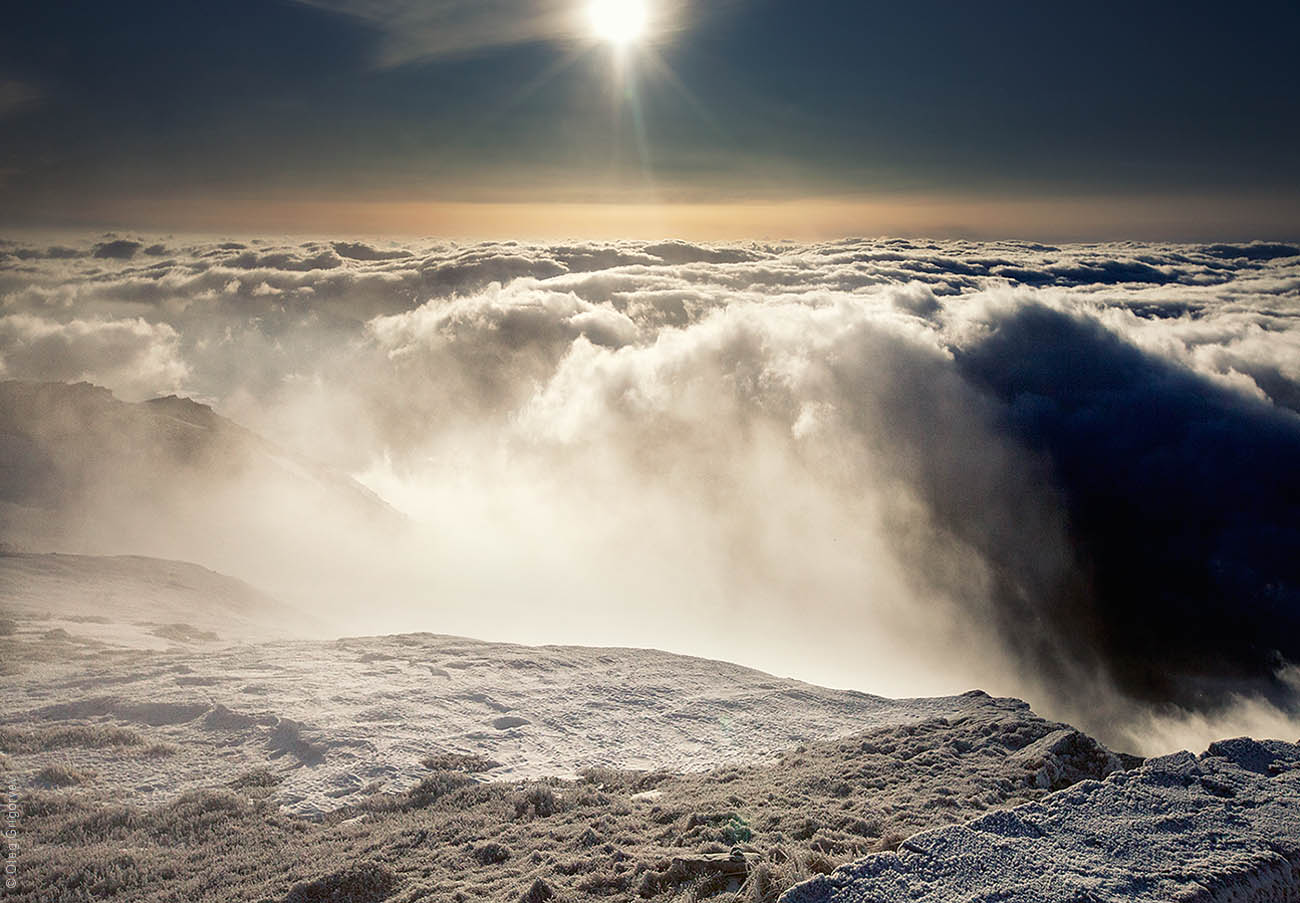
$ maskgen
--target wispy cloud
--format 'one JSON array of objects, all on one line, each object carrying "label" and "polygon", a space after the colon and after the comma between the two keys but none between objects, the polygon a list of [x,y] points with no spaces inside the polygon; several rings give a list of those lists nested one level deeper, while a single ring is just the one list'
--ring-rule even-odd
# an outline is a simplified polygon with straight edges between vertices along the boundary
[{"label": "wispy cloud", "polygon": [[[583,0],[297,0],[302,3],[359,19],[384,35],[379,65],[394,66],[426,59],[471,53],[489,48],[540,41],[580,41],[588,38]],[[652,9],[651,31],[662,33],[681,23],[687,0],[663,0]]]},{"label": "wispy cloud", "polygon": [[428,58],[468,53],[492,47],[571,37],[581,22],[574,0],[298,0],[304,3],[356,18],[382,33],[384,39],[379,64],[393,66]]}]

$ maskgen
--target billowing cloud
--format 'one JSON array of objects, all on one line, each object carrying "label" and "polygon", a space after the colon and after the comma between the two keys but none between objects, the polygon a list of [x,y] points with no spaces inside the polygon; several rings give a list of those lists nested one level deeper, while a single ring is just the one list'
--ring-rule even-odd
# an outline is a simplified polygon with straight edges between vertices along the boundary
[{"label": "billowing cloud", "polygon": [[405,625],[516,638],[666,645],[891,694],[967,689],[973,683],[1024,696],[1124,743],[1255,720],[1286,724],[1298,705],[1292,667],[1300,658],[1300,483],[1300,257],[1290,245],[1065,245],[883,240],[709,246],[672,242],[426,244],[214,242],[169,237],[157,253],[97,258],[93,241],[0,244],[0,352],[9,376],[101,382],[129,395],[174,389],[214,400],[220,411],[284,444],[357,475],[428,529],[419,554],[382,562],[394,619]]},{"label": "billowing cloud", "polygon": [[109,388],[124,398],[134,400],[173,392],[186,382],[189,372],[179,353],[179,334],[167,324],[151,324],[141,319],[98,320],[73,319],[67,322],[55,322],[28,314],[0,316],[0,377],[33,380],[68,382],[89,381]]}]

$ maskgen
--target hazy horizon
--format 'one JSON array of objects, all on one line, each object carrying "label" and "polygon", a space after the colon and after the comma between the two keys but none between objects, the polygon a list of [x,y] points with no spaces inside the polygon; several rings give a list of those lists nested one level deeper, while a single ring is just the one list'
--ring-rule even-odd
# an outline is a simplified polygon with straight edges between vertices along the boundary
[{"label": "hazy horizon", "polygon": [[1079,243],[1125,240],[1184,242],[1293,241],[1300,232],[1300,196],[1188,197],[1184,195],[1024,197],[919,194],[848,198],[842,196],[724,201],[710,204],[644,201],[409,201],[240,198],[129,200],[104,207],[78,198],[61,214],[46,205],[40,219],[0,221],[0,228],[20,237],[82,235],[88,230],[176,237],[209,237],[254,234],[308,239],[369,238],[393,240],[431,239],[469,242],[492,241],[673,240],[722,242],[819,241],[865,237],[883,237]]}]

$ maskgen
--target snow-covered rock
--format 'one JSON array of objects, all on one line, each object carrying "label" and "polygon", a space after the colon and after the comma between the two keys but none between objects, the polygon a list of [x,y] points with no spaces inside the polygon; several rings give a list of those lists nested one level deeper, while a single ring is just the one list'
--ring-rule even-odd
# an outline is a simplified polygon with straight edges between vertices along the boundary
[{"label": "snow-covered rock", "polygon": [[[1112,773],[1105,781],[1086,780],[1035,802],[988,815],[970,822],[921,833],[905,841],[897,852],[870,856],[796,887],[782,897],[782,903],[878,903],[970,900],[1027,903],[1098,903],[1102,901],[1148,901],[1152,903],[1264,903],[1300,901],[1300,746],[1284,742],[1238,739],[1215,743],[1200,757],[1184,752],[1148,761],[1140,768]],[[1048,781],[1091,752],[1074,737],[1048,735],[1020,752],[1044,758],[1041,780]]]}]

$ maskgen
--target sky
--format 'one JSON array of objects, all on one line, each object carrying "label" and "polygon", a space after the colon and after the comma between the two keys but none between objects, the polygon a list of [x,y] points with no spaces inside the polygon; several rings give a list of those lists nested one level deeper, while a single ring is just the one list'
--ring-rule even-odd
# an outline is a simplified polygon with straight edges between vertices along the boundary
[{"label": "sky", "polygon": [[1293,2],[1205,3],[908,3],[646,0],[647,28],[639,39],[620,45],[594,34],[585,0],[233,0],[222,2],[26,3],[7,11],[0,48],[0,225],[22,228],[118,228],[436,235],[450,237],[824,238],[850,234],[920,234],[950,237],[1214,239],[1293,239],[1300,231],[1300,58],[1293,52],[1300,10]]}]

